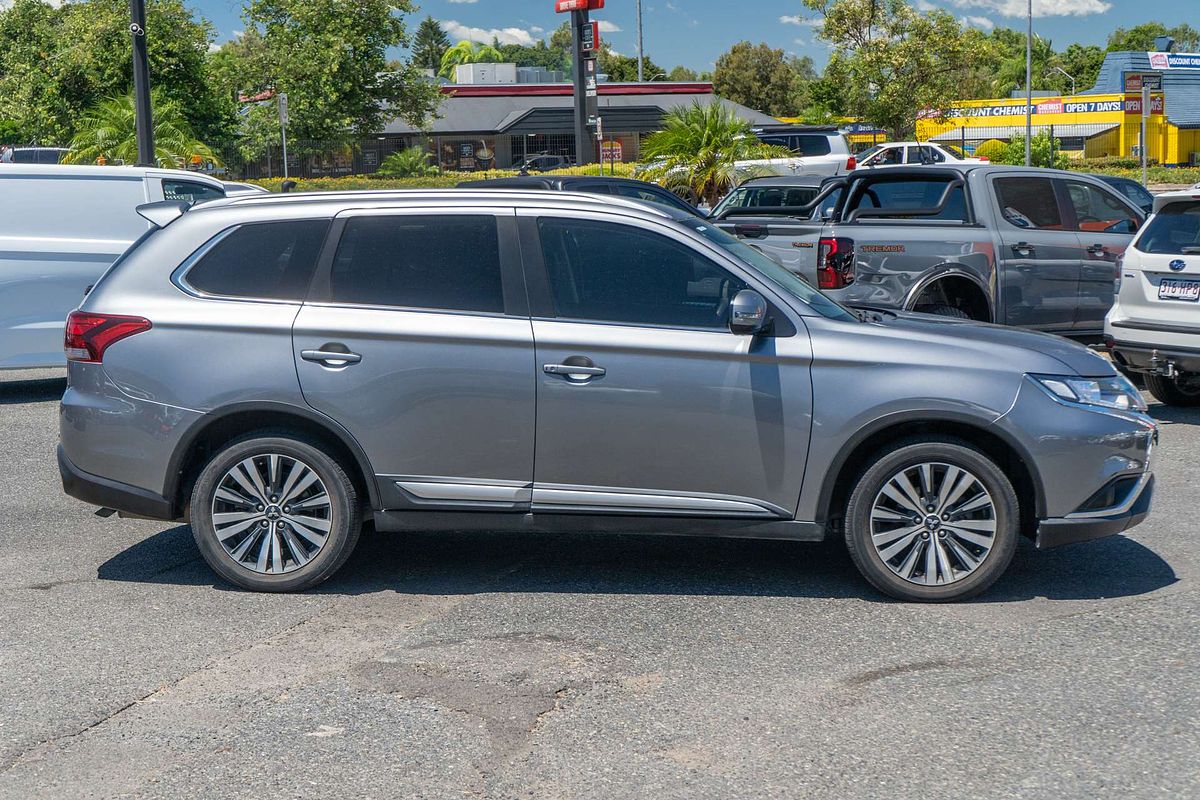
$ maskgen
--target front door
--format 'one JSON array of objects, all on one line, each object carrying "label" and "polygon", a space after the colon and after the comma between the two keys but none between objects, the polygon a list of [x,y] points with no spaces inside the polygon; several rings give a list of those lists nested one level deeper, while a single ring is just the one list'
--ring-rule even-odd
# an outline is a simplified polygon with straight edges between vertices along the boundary
[{"label": "front door", "polygon": [[528,509],[533,475],[534,394],[532,329],[527,314],[512,210],[436,209],[399,212],[394,210],[351,212],[334,223],[341,236],[332,263],[319,270],[312,294],[295,321],[293,333],[296,366],[306,402],[347,428],[365,451],[377,475],[385,507],[392,508]]},{"label": "front door", "polygon": [[1106,316],[1114,301],[1114,284],[1117,260],[1125,251],[1141,223],[1140,216],[1135,209],[1111,189],[1076,180],[1063,180],[1062,185],[1080,245],[1081,265],[1078,303],[1074,327],[1078,333],[1102,334]]},{"label": "front door", "polygon": [[527,259],[538,373],[534,509],[544,511],[782,518],[794,515],[805,461],[811,416],[810,345],[805,332],[781,317],[776,336],[739,336],[728,331],[728,307],[734,295],[752,282],[681,231],[649,222],[616,220],[597,214],[569,218],[549,212],[522,212],[522,249]]},{"label": "front door", "polygon": [[1052,179],[1019,175],[993,179],[994,198],[999,210],[997,225],[1001,247],[997,257],[1000,270],[1000,283],[1003,317],[1006,324],[1053,332],[1067,332],[1074,328],[1080,270],[1080,250],[1078,237],[1065,223]]}]

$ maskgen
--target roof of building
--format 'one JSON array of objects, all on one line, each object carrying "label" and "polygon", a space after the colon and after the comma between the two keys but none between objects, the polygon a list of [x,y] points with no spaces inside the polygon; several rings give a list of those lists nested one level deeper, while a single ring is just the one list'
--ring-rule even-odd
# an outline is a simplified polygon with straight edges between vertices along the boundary
[{"label": "roof of building", "polygon": [[[1161,71],[1166,114],[1169,121],[1178,127],[1189,128],[1200,128],[1200,70],[1169,69]],[[1137,51],[1110,52],[1105,58],[1095,86],[1085,94],[1108,94],[1124,92],[1124,71],[1152,71],[1148,53]]]},{"label": "roof of building", "polygon": [[[509,135],[559,133],[574,133],[574,110],[571,84],[510,84],[506,85],[479,85],[450,87],[438,111],[439,117],[430,124],[427,132],[437,135],[502,133]],[[599,112],[606,130],[626,132],[649,132],[660,129],[662,115],[672,109],[698,103],[704,105],[719,102],[753,125],[778,124],[775,118],[713,95],[709,84],[601,84],[598,96]],[[400,119],[395,119],[384,128],[383,134],[410,134],[423,132]]]}]

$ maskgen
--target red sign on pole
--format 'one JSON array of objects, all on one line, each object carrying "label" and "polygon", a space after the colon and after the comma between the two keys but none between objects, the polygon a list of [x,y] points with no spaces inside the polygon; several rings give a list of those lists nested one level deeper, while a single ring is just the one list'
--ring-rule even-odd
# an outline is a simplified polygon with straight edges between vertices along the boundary
[{"label": "red sign on pole", "polygon": [[556,13],[563,13],[577,11],[594,10],[603,9],[605,4],[605,0],[556,0],[555,9]]}]

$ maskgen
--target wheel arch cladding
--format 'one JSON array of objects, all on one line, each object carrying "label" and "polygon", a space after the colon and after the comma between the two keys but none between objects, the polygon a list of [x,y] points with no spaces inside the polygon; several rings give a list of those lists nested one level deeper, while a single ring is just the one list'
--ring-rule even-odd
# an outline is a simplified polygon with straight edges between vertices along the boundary
[{"label": "wheel arch cladding", "polygon": [[923,436],[956,439],[981,451],[995,462],[1013,484],[1021,509],[1021,534],[1030,537],[1035,535],[1038,519],[1043,516],[1045,507],[1040,478],[1032,461],[1018,445],[994,428],[988,428],[974,421],[957,419],[933,419],[913,417],[902,419],[884,419],[877,425],[865,429],[844,448],[838,462],[832,465],[823,482],[818,506],[822,522],[841,519],[854,486],[877,454],[904,439]]},{"label": "wheel arch cladding", "polygon": [[361,448],[351,435],[332,421],[315,413],[286,404],[243,404],[224,409],[219,415],[205,415],[189,430],[174,454],[165,493],[182,516],[189,501],[191,490],[200,473],[214,454],[231,441],[251,433],[300,436],[325,447],[330,455],[340,463],[362,497],[369,499],[372,508],[379,508],[380,497],[372,468]]}]

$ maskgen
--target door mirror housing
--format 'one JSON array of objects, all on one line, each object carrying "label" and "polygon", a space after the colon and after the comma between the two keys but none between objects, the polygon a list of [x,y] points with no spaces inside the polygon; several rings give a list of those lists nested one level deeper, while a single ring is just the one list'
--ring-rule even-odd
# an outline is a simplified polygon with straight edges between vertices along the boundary
[{"label": "door mirror housing", "polygon": [[755,335],[764,331],[768,325],[768,305],[764,297],[756,291],[749,289],[743,289],[733,298],[730,308],[729,328],[732,333],[740,335]]}]

